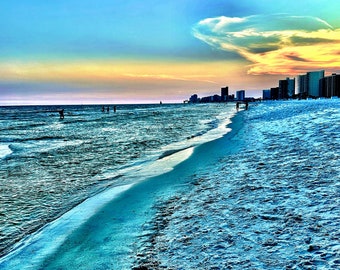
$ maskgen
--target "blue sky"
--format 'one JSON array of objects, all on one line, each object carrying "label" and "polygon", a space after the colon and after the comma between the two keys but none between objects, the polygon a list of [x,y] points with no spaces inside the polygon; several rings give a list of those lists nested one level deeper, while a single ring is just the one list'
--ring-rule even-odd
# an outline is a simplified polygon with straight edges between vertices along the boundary
[{"label": "blue sky", "polygon": [[[68,0],[51,1],[33,0],[1,0],[0,7],[0,104],[55,103],[110,103],[171,101],[181,101],[196,92],[200,95],[218,93],[222,86],[229,85],[232,91],[243,89],[253,91],[275,86],[277,80],[311,69],[324,69],[329,72],[339,72],[339,62],[334,60],[339,53],[339,36],[340,20],[338,15],[339,1],[293,1],[203,0],[144,1],[120,0]],[[326,44],[331,44],[329,50],[316,53]]]}]

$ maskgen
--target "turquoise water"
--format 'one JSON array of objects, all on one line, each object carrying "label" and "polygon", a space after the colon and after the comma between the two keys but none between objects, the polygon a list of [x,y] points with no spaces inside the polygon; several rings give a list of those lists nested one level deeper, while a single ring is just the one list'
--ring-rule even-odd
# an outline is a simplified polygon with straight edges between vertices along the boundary
[{"label": "turquoise water", "polygon": [[[172,155],[183,149],[187,149],[222,136],[227,132],[226,126],[234,112],[233,106],[222,104],[192,106],[181,104],[174,105],[119,105],[116,112],[102,112],[101,106],[45,106],[1,107],[0,132],[0,201],[1,205],[0,226],[0,248],[2,254],[8,253],[15,243],[64,214],[86,199],[113,187],[131,185],[148,177],[172,170],[173,166],[188,156]],[[95,213],[89,205],[83,216],[78,218],[77,226]],[[102,203],[94,202],[99,208],[116,195],[114,191]],[[62,107],[65,111],[65,118],[61,121],[58,112]],[[62,234],[69,234],[66,229]]]}]

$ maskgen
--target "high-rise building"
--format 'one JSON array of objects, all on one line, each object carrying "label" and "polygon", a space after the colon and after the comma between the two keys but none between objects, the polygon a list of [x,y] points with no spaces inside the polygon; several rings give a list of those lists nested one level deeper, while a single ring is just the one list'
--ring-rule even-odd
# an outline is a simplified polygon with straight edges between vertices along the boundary
[{"label": "high-rise building", "polygon": [[262,98],[263,100],[267,100],[271,99],[271,90],[267,90],[269,89],[261,91],[263,92]]},{"label": "high-rise building", "polygon": [[315,97],[319,97],[321,96],[320,81],[324,76],[324,70],[320,70],[322,71],[307,72],[308,91],[308,95],[311,96]]},{"label": "high-rise building", "polygon": [[288,84],[287,80],[279,80],[279,84],[278,99],[287,99],[288,97]]},{"label": "high-rise building", "polygon": [[298,78],[298,94],[301,96],[305,96],[320,97],[321,95],[320,78],[321,80],[324,76],[324,70],[319,71],[307,72],[306,75],[299,75]]},{"label": "high-rise building", "polygon": [[333,97],[335,96],[340,97],[340,74],[335,74],[335,73],[330,76],[327,76],[323,78],[320,80],[321,94],[322,97]]},{"label": "high-rise building", "polygon": [[279,87],[275,87],[270,89],[271,97],[272,100],[276,100],[279,99]]},{"label": "high-rise building", "polygon": [[285,80],[279,80],[279,99],[285,99],[292,98],[295,93],[295,78],[293,79],[291,79],[287,77]]},{"label": "high-rise building", "polygon": [[228,90],[228,86],[224,87],[222,87],[221,90],[221,100],[224,101],[228,101],[228,97],[229,95]]},{"label": "high-rise building", "polygon": [[300,97],[305,95],[306,97],[307,95],[307,76],[306,74],[304,75],[298,75],[297,80],[298,84],[297,91],[298,89],[297,94],[299,94]]},{"label": "high-rise building", "polygon": [[239,101],[243,101],[245,98],[245,90],[238,90],[240,91],[236,91],[236,99]]},{"label": "high-rise building", "polygon": [[287,82],[288,92],[288,98],[292,98],[295,94],[295,78],[291,79],[290,78],[286,78]]}]

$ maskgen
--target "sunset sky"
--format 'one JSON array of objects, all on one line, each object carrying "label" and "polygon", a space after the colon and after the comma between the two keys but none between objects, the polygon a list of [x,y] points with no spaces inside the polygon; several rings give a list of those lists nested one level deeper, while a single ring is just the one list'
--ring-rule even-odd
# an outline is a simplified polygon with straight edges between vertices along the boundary
[{"label": "sunset sky", "polygon": [[340,0],[318,0],[299,1],[285,0],[163,0],[49,0],[0,0],[0,105],[13,104],[65,104],[98,103],[114,104],[125,103],[181,102],[195,93],[202,96],[220,93],[220,88],[227,85],[232,93],[245,88],[247,96],[259,96],[260,90],[277,86],[279,80],[309,71],[325,69],[327,75],[340,72]]}]

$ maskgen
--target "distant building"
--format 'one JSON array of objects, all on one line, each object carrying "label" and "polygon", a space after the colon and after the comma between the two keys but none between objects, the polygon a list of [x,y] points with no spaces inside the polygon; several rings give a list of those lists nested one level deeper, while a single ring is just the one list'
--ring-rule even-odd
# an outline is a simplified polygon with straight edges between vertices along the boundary
[{"label": "distant building", "polygon": [[238,90],[240,91],[236,91],[236,100],[241,101],[243,101],[245,98],[245,90]]},{"label": "distant building", "polygon": [[319,82],[324,76],[324,70],[320,71],[309,72],[307,73],[308,91],[308,95],[311,96],[316,97],[320,97],[321,95],[320,83]]},{"label": "distant building", "polygon": [[220,96],[216,94],[213,96],[213,102],[221,102],[221,96]]},{"label": "distant building", "polygon": [[338,96],[336,97],[340,97],[340,74],[335,74],[335,73],[330,76],[327,76],[323,78],[320,80],[321,94],[322,97],[326,97],[328,98]]},{"label": "distant building", "polygon": [[288,94],[288,98],[292,98],[295,94],[295,78],[291,79],[287,77],[286,80],[287,80]]},{"label": "distant building", "polygon": [[221,101],[228,101],[229,97],[229,90],[227,85],[226,87],[222,87],[221,90]]},{"label": "distant building", "polygon": [[208,103],[215,102],[219,102],[221,101],[221,97],[218,95],[216,94],[212,96],[202,97],[200,100],[201,103]]},{"label": "distant building", "polygon": [[265,100],[270,100],[271,98],[271,90],[263,90],[262,93],[262,99]]},{"label": "distant building", "polygon": [[272,100],[276,100],[279,99],[279,87],[275,87],[270,89],[271,97]]},{"label": "distant building", "polygon": [[249,102],[254,102],[257,100],[253,97],[246,97],[245,96],[244,101]]},{"label": "distant building", "polygon": [[287,77],[285,80],[279,80],[279,91],[278,98],[281,99],[285,99],[292,98],[295,93],[295,78],[293,79],[291,79]]},{"label": "distant building", "polygon": [[305,95],[306,97],[307,95],[307,76],[306,74],[304,75],[298,75],[297,80],[298,85],[297,88],[297,94],[301,97]]},{"label": "distant building", "polygon": [[321,92],[320,81],[324,76],[324,70],[319,71],[307,72],[306,75],[299,75],[298,78],[298,94],[302,97],[319,97],[323,94]]},{"label": "distant building", "polygon": [[205,97],[201,97],[200,100],[201,103],[207,103],[212,102],[213,97],[212,96],[209,96]]},{"label": "distant building", "polygon": [[198,96],[199,95],[195,94],[193,95],[189,98],[189,102],[191,103],[195,103],[199,102]]},{"label": "distant building", "polygon": [[288,84],[287,80],[279,80],[279,86],[278,95],[278,99],[287,99],[288,97]]}]

